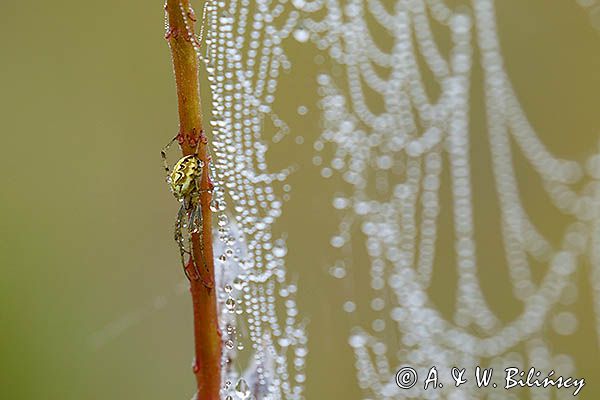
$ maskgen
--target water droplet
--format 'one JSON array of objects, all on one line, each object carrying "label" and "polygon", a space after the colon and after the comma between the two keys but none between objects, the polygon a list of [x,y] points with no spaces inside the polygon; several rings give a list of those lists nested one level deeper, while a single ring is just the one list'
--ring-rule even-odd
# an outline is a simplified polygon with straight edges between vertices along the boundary
[{"label": "water droplet", "polygon": [[237,277],[236,277],[233,282],[233,287],[238,290],[241,290],[243,287],[244,282],[243,282],[241,278]]},{"label": "water droplet", "polygon": [[552,325],[556,333],[560,335],[571,335],[577,331],[578,323],[577,317],[573,313],[564,311],[566,312],[561,312],[554,316],[552,320]]},{"label": "water droplet", "polygon": [[343,306],[343,310],[348,313],[351,313],[355,311],[356,310],[356,306],[354,302],[350,301],[346,301]]},{"label": "water droplet", "polygon": [[349,343],[353,348],[358,348],[364,346],[366,343],[366,338],[361,334],[355,334],[349,337]]},{"label": "water droplet", "polygon": [[227,308],[230,312],[233,312],[235,309],[236,305],[236,301],[230,296],[229,296],[226,301],[225,304]]},{"label": "water droplet", "polygon": [[246,400],[250,395],[250,389],[248,385],[245,380],[242,377],[238,382],[235,387],[235,390],[236,394],[241,398],[239,399]]},{"label": "water droplet", "polygon": [[221,228],[222,227],[226,226],[228,222],[228,217],[224,214],[220,214],[218,218],[218,224]]},{"label": "water droplet", "polygon": [[301,9],[305,6],[306,3],[305,0],[293,0],[293,4],[296,8]]},{"label": "water droplet", "polygon": [[294,37],[297,41],[302,43],[307,42],[310,36],[308,31],[304,29],[301,28],[294,31],[293,35]]},{"label": "water droplet", "polygon": [[231,285],[227,284],[224,287],[224,291],[227,293],[231,293],[232,289],[233,289]]},{"label": "water droplet", "polygon": [[226,348],[231,350],[232,349],[234,348],[234,342],[231,340],[227,340],[225,343]]},{"label": "water droplet", "polygon": [[345,277],[346,275],[346,270],[343,266],[339,265],[338,265],[331,267],[329,271],[330,275],[331,275],[336,278],[341,279]]},{"label": "water droplet", "polygon": [[273,253],[276,257],[281,258],[282,258],[286,255],[287,251],[287,250],[285,247],[285,246],[278,245],[273,248]]}]

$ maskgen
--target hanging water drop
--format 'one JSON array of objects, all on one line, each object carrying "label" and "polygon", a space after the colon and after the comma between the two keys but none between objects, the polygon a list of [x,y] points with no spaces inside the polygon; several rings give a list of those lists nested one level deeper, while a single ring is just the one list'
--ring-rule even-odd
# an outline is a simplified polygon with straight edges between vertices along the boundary
[{"label": "hanging water drop", "polygon": [[230,295],[225,302],[226,308],[230,311],[228,312],[232,312],[235,310],[236,306],[236,302]]},{"label": "hanging water drop", "polygon": [[273,253],[276,257],[281,258],[282,258],[287,254],[287,250],[285,246],[281,245],[276,245],[273,249]]},{"label": "hanging water drop", "polygon": [[238,290],[241,290],[243,287],[244,282],[243,281],[240,277],[236,277],[233,282],[233,287]]},{"label": "hanging water drop", "polygon": [[302,43],[307,42],[310,36],[308,31],[304,29],[300,28],[300,29],[295,30],[293,34],[294,37],[297,41]]},{"label": "hanging water drop", "polygon": [[246,400],[250,395],[250,389],[248,385],[245,380],[242,377],[238,382],[235,387],[235,392],[239,397],[242,400]]}]

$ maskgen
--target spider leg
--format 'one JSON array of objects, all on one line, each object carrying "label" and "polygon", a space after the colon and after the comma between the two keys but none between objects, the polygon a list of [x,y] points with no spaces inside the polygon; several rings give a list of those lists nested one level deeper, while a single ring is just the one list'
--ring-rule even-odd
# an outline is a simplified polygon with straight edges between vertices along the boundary
[{"label": "spider leg", "polygon": [[[191,235],[194,233],[198,233],[200,236],[199,240],[200,246],[200,250],[202,258],[203,265],[206,271],[208,269],[204,256],[204,247],[202,233],[203,226],[202,219],[201,208],[199,204],[193,206],[192,210],[190,211],[189,220],[190,246],[192,246],[191,241]],[[199,274],[198,267],[198,260],[194,258],[194,263],[197,275]]]},{"label": "spider leg", "polygon": [[194,205],[192,205],[190,212],[189,210],[188,223],[190,233],[198,233],[200,228],[201,224],[197,217],[197,212],[198,206]]},{"label": "spider leg", "polygon": [[179,135],[176,135],[169,143],[162,148],[161,152],[161,156],[163,160],[163,164],[166,172],[167,174],[170,172],[167,160],[167,153],[170,147],[177,139]]},{"label": "spider leg", "polygon": [[[192,234],[197,233],[196,208],[193,204],[191,199],[184,199],[180,208],[178,215],[178,226],[175,235],[175,239],[180,247],[182,256],[182,260],[186,277],[190,280],[198,280],[201,276],[197,266],[198,264],[193,249]],[[193,265],[194,272],[194,276],[190,276],[189,268]],[[189,261],[186,265],[184,254],[188,254],[190,257]],[[186,240],[187,242],[187,250],[186,247]]]},{"label": "spider leg", "polygon": [[203,237],[203,229],[202,210],[200,204],[198,204],[195,208],[195,213],[196,215],[195,222],[198,227],[198,231],[200,236],[200,248],[203,259],[203,263],[204,269],[208,271],[208,267],[206,263],[204,244]]},{"label": "spider leg", "polygon": [[[190,251],[190,263],[193,267],[195,276],[194,275],[194,280],[196,280],[200,279],[200,274],[197,267],[197,263],[193,249],[192,235],[188,235],[188,244]],[[186,276],[188,275],[187,268],[186,269]]]},{"label": "spider leg", "polygon": [[198,231],[200,236],[200,246],[203,259],[203,262],[205,270],[208,271],[208,267],[206,263],[204,244],[203,237],[203,224],[202,209],[200,201],[200,194],[204,192],[209,192],[211,189],[200,189],[201,187],[200,178],[196,179],[197,198],[195,207],[196,215],[196,219],[198,227]]},{"label": "spider leg", "polygon": [[[189,274],[186,265],[185,259],[185,255],[188,254],[191,256],[191,251],[186,249],[185,245],[184,228],[183,223],[185,215],[185,207],[182,205],[179,210],[177,216],[175,227],[174,238],[178,246],[180,251],[181,261],[184,273],[189,281],[197,279],[198,274],[196,278],[192,278]],[[190,247],[191,250],[191,244]]]}]

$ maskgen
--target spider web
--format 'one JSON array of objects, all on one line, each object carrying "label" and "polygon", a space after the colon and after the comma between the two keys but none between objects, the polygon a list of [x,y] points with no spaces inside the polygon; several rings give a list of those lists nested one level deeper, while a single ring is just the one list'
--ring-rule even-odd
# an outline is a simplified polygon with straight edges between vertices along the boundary
[{"label": "spider web", "polygon": [[[309,38],[345,71],[342,79],[326,72],[318,77],[324,130],[314,146],[319,151],[330,148],[334,155],[317,157],[326,162],[321,171],[324,178],[336,174],[346,183],[347,195],[334,198],[333,205],[343,213],[338,233],[330,240],[332,245],[349,255],[353,236],[362,236],[370,262],[372,320],[368,326],[355,326],[349,340],[357,361],[357,378],[366,398],[470,398],[476,395],[471,387],[423,392],[419,387],[400,391],[393,376],[403,364],[417,366],[422,377],[432,365],[449,368],[455,365],[477,365],[484,359],[494,368],[535,365],[539,369],[554,369],[567,375],[574,372],[574,360],[567,354],[553,355],[543,337],[544,328],[550,320],[556,329],[566,334],[577,326],[574,314],[565,311],[551,318],[563,292],[576,286],[575,275],[586,261],[591,267],[590,282],[594,296],[597,332],[600,332],[600,259],[599,254],[600,152],[581,162],[557,158],[549,151],[527,119],[504,68],[496,26],[493,0],[472,0],[472,8],[451,9],[442,0],[400,0],[385,2],[379,0],[323,1],[294,0],[294,5],[305,13],[300,37]],[[488,136],[496,194],[500,207],[501,235],[513,296],[523,304],[522,314],[506,323],[490,308],[478,279],[479,267],[475,238],[469,128],[471,75],[475,40],[484,74],[484,92]],[[446,167],[450,177],[457,284],[455,312],[451,320],[444,318],[429,299],[439,226],[441,180]],[[537,229],[523,206],[514,168],[511,140],[539,176],[554,208],[571,219],[557,247]],[[433,32],[432,21],[447,28],[452,46],[448,56],[444,57]],[[430,99],[421,60],[440,90],[436,101]],[[531,260],[547,266],[540,280],[533,279]],[[333,270],[341,278],[352,259],[342,259]],[[531,390],[535,398],[551,398],[550,390]],[[375,37],[384,33],[391,45],[384,49]],[[352,301],[343,306],[349,312],[354,312],[356,305]],[[397,337],[389,338],[389,325],[396,327]],[[402,348],[397,354],[388,350]],[[449,375],[440,380],[452,381]]]},{"label": "spider web", "polygon": [[[286,134],[287,126],[272,109],[280,70],[289,69],[290,64],[280,44],[289,36],[299,17],[298,12],[285,7],[285,1],[255,0],[233,0],[226,2],[209,2],[205,4],[206,49],[197,48],[198,55],[205,63],[213,101],[211,124],[214,166],[212,170],[215,185],[213,210],[217,215],[220,243],[216,244],[217,268],[217,286],[224,344],[222,397],[228,399],[302,399],[307,338],[303,322],[298,320],[298,311],[294,297],[297,287],[287,279],[285,264],[286,245],[283,237],[274,237],[272,227],[282,213],[283,199],[276,194],[275,187],[283,183],[292,169],[270,172],[266,160],[268,134],[277,137]],[[265,128],[272,125],[274,131]]]}]

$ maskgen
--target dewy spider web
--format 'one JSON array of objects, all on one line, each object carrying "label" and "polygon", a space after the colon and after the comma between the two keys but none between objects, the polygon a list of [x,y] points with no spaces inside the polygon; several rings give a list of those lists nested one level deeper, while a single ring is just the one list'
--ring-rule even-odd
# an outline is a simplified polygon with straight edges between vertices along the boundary
[{"label": "dewy spider web", "polygon": [[[204,7],[201,33],[204,37],[205,49],[200,37],[194,37],[190,29],[188,34],[206,68],[212,96],[211,136],[214,152],[211,172],[215,186],[212,210],[217,216],[219,239],[215,244],[216,282],[221,329],[223,334],[223,382],[222,399],[302,399],[307,338],[302,322],[297,319],[298,312],[295,301],[296,285],[287,281],[284,258],[287,251],[284,239],[273,237],[272,226],[281,214],[282,200],[276,196],[274,186],[289,176],[290,168],[273,174],[269,172],[265,158],[267,147],[264,143],[266,117],[279,131],[287,128],[272,111],[279,70],[290,66],[281,47],[281,41],[288,37],[298,18],[298,12],[286,10],[281,2],[266,0],[234,0],[226,2],[207,2]],[[193,11],[181,7],[184,17]]]},{"label": "dewy spider web", "polygon": [[[369,328],[355,328],[349,342],[355,352],[358,382],[367,398],[469,398],[482,396],[464,386],[424,392],[420,387],[401,391],[394,382],[394,373],[404,364],[418,366],[420,377],[433,365],[442,367],[441,373],[456,365],[473,366],[485,359],[499,370],[509,365],[573,373],[574,361],[566,354],[553,355],[543,339],[543,328],[563,293],[575,287],[574,274],[587,259],[591,266],[591,283],[596,304],[597,332],[600,332],[600,187],[600,152],[581,163],[557,158],[548,151],[528,121],[505,72],[499,46],[493,0],[473,0],[472,15],[465,7],[457,13],[440,0],[396,0],[391,5],[377,0],[323,1],[294,0],[294,5],[306,14],[299,36],[309,38],[346,71],[344,81],[325,73],[318,77],[324,128],[314,147],[319,151],[328,146],[335,154],[321,170],[325,178],[337,172],[350,188],[348,195],[336,197],[332,204],[344,214],[340,230],[330,243],[339,249],[350,245],[353,227],[361,228],[369,258],[372,293],[370,307],[375,315]],[[493,172],[500,209],[502,238],[513,294],[523,305],[523,313],[511,322],[504,324],[488,305],[477,277],[478,267],[473,218],[473,193],[469,152],[469,99],[474,35],[484,71],[484,91]],[[457,274],[457,299],[453,321],[443,319],[426,294],[431,282],[438,228],[440,182],[444,168],[443,155],[447,158],[451,183]],[[522,205],[512,161],[511,139],[540,177],[553,206],[573,220],[565,230],[560,248],[554,248],[529,218]],[[449,29],[452,46],[448,60],[441,55],[430,25],[431,19]],[[430,102],[417,58],[422,58],[441,89],[438,101]],[[564,311],[553,318],[555,330],[574,331],[577,322],[573,314]],[[394,41],[388,53],[377,46],[371,20]],[[530,259],[548,266],[540,282],[533,280]],[[383,111],[376,112],[369,106],[374,94],[379,97]],[[534,398],[551,398],[551,390],[531,391]],[[397,326],[398,338],[390,344],[388,324]],[[517,395],[504,392],[487,397],[507,399]],[[526,359],[515,350],[523,343]],[[344,308],[352,313],[355,305],[351,301]],[[319,165],[326,155],[315,157]],[[447,374],[441,381],[453,382]],[[556,395],[572,396],[563,390]],[[583,189],[574,191],[575,183]]]}]

